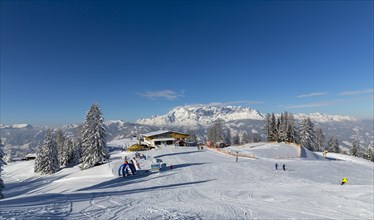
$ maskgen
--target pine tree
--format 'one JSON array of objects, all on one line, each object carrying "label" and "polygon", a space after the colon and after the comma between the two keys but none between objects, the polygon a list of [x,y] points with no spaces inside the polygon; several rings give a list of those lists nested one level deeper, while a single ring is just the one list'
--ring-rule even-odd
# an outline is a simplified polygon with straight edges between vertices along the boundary
[{"label": "pine tree", "polygon": [[287,136],[288,126],[288,114],[289,113],[285,112],[281,114],[279,128],[278,134],[278,138],[280,142],[284,142],[287,141]]},{"label": "pine tree", "polygon": [[82,142],[80,138],[78,138],[76,142],[74,142],[73,152],[71,166],[73,166],[79,164],[81,161],[82,149],[81,145]]},{"label": "pine tree", "polygon": [[189,130],[188,133],[189,135],[187,139],[188,142],[197,142],[197,138],[194,130]]},{"label": "pine tree", "polygon": [[277,118],[276,127],[275,139],[277,142],[281,142],[281,136],[280,138],[281,134],[281,125],[280,118]]},{"label": "pine tree", "polygon": [[59,169],[58,155],[57,150],[57,146],[53,132],[51,129],[48,129],[42,146],[37,152],[37,156],[36,158],[34,170],[35,172],[39,172],[42,174],[52,174],[58,171]]},{"label": "pine tree", "polygon": [[90,108],[86,115],[86,119],[84,123],[82,138],[83,136],[82,149],[82,162],[81,169],[86,169],[92,167],[96,165],[104,162],[104,160],[110,158],[107,150],[106,129],[100,108],[97,104],[93,104]]},{"label": "pine tree", "polygon": [[235,134],[237,135],[234,135],[233,140],[233,145],[239,145],[240,143],[240,139],[239,134]]},{"label": "pine tree", "polygon": [[242,134],[242,143],[245,144],[249,143],[250,141],[250,139],[248,134],[245,130]]},{"label": "pine tree", "polygon": [[45,157],[43,150],[43,146],[42,145],[38,145],[36,149],[36,156],[34,164],[34,172],[36,173],[40,173],[42,169],[44,157]]},{"label": "pine tree", "polygon": [[372,151],[371,147],[368,147],[364,155],[364,159],[371,160],[369,161],[374,161],[373,155],[373,151]]},{"label": "pine tree", "polygon": [[64,156],[65,158],[67,151],[66,153],[65,146],[65,137],[62,131],[63,130],[58,129],[56,132],[56,142],[58,154],[58,159],[60,166],[65,166],[66,164],[64,160]]},{"label": "pine tree", "polygon": [[3,158],[4,154],[3,149],[4,145],[2,143],[0,138],[0,199],[4,198],[4,196],[2,192],[5,187],[4,183],[1,177],[2,175],[1,176],[2,171],[2,167],[4,163]]},{"label": "pine tree", "polygon": [[261,141],[261,136],[257,133],[253,133],[253,142],[256,143]]},{"label": "pine tree", "polygon": [[298,137],[297,129],[296,124],[294,117],[291,113],[288,113],[287,116],[287,127],[286,138],[286,142],[291,143],[297,143]]},{"label": "pine tree", "polygon": [[310,119],[309,117],[308,117],[301,122],[300,131],[300,141],[301,145],[307,148],[308,150],[313,151],[315,150],[315,138],[314,129],[314,125]]},{"label": "pine tree", "polygon": [[319,152],[323,151],[324,147],[325,135],[324,136],[322,128],[318,128],[316,132],[316,143],[317,147],[316,151],[320,151]]},{"label": "pine tree", "polygon": [[277,129],[277,121],[275,116],[273,112],[271,116],[270,127],[270,131],[271,129],[270,136],[270,141],[277,141],[278,132]]},{"label": "pine tree", "polygon": [[336,138],[332,136],[332,138],[331,136],[328,142],[328,150],[329,152],[340,153],[339,143],[337,139]]},{"label": "pine tree", "polygon": [[352,145],[351,154],[352,156],[356,156],[357,157],[358,156],[358,152],[359,146],[357,142],[355,140]]},{"label": "pine tree", "polygon": [[214,144],[215,145],[218,143],[223,141],[223,136],[222,121],[220,120],[216,120],[214,124],[207,129],[207,141],[212,141]]},{"label": "pine tree", "polygon": [[224,136],[224,143],[228,145],[231,145],[232,141],[231,134],[229,129],[227,129]]},{"label": "pine tree", "polygon": [[265,117],[265,122],[264,129],[266,133],[267,137],[267,141],[270,142],[271,142],[271,130],[272,132],[271,125],[271,117],[269,113],[267,113]]},{"label": "pine tree", "polygon": [[74,144],[72,139],[71,138],[67,138],[65,141],[64,146],[64,150],[62,152],[61,158],[60,162],[61,166],[68,166],[73,165],[74,155]]}]

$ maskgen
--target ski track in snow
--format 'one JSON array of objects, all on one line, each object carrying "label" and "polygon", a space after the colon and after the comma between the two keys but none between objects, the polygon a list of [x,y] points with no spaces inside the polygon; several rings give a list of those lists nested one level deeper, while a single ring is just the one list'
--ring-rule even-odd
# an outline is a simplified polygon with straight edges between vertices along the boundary
[{"label": "ski track in snow", "polygon": [[[42,176],[29,178],[22,176],[23,182],[17,177],[5,172],[5,177],[16,184],[22,184],[22,191],[27,185],[27,181],[34,181],[39,188],[32,188],[27,194],[27,202],[22,203],[23,199],[18,200],[24,205],[18,205],[10,198],[0,202],[0,219],[153,219],[282,219],[286,218],[305,219],[369,219],[373,217],[372,207],[374,190],[369,187],[373,182],[370,172],[374,168],[369,165],[355,168],[352,164],[335,161],[320,161],[315,165],[314,161],[307,161],[290,159],[282,160],[281,163],[286,163],[290,172],[274,171],[275,159],[263,158],[252,160],[241,158],[236,162],[233,156],[222,154],[207,150],[201,152],[191,148],[166,148],[145,153],[160,158],[169,165],[173,163],[174,171],[165,170],[157,174],[145,175],[123,178],[114,177],[105,179],[98,175],[92,177],[84,175],[78,187],[71,182],[79,180],[78,175],[71,175],[60,179],[46,178]],[[339,186],[339,179],[335,180],[330,176],[336,176],[340,179],[339,169],[345,172],[346,169],[353,169],[349,175],[353,176],[358,173],[352,180],[352,185]],[[302,172],[309,171],[307,166],[322,166],[313,173],[321,176],[309,176]],[[54,190],[56,197],[42,195]],[[12,187],[12,195],[18,195],[17,188]],[[104,165],[96,168],[107,172]],[[69,191],[69,186],[63,186],[73,184],[73,189]],[[361,173],[361,168],[370,171],[366,172]],[[86,181],[92,181],[91,185],[87,185]],[[33,195],[41,200],[33,199]],[[255,148],[264,147],[260,145]]]}]

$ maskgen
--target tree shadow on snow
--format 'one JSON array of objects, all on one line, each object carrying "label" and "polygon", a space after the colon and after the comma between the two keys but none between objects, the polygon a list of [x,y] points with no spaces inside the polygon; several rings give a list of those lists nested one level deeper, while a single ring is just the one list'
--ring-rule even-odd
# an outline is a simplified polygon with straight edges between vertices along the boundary
[{"label": "tree shadow on snow", "polygon": [[176,169],[178,169],[191,166],[196,166],[205,164],[207,163],[185,163],[181,164],[177,164],[173,165],[173,170]]},{"label": "tree shadow on snow", "polygon": [[4,194],[5,198],[9,198],[21,195],[23,195],[29,192],[34,191],[57,180],[64,178],[66,175],[51,176],[45,175],[46,176],[41,176],[29,178],[19,182],[9,183],[5,183],[6,191],[5,189]]},{"label": "tree shadow on snow", "polygon": [[189,182],[177,183],[165,185],[161,185],[149,187],[132,189],[127,190],[115,191],[112,190],[104,192],[91,192],[93,191],[79,193],[75,193],[66,195],[69,199],[70,201],[74,202],[81,201],[85,201],[89,199],[90,198],[102,197],[111,196],[124,196],[132,194],[141,193],[151,192],[151,191],[163,189],[164,190],[176,188],[181,187],[186,187],[190,185],[207,183],[208,182],[215,180],[213,179],[209,180],[206,180]]},{"label": "tree shadow on snow", "polygon": [[[23,216],[26,217],[30,217],[34,219],[47,219],[49,218],[54,219],[58,219],[64,217],[68,217],[71,212],[66,212],[66,208],[67,208],[73,203],[85,201],[86,202],[90,201],[96,198],[101,198],[106,197],[117,196],[121,197],[132,194],[141,193],[145,193],[155,191],[162,189],[164,190],[183,187],[187,187],[190,185],[207,183],[213,180],[208,180],[189,182],[178,183],[141,188],[117,191],[114,191],[113,189],[103,192],[94,192],[90,191],[86,192],[78,192],[64,194],[60,193],[45,193],[37,195],[33,195],[6,199],[4,200],[0,200],[0,214],[1,212],[4,218],[7,213],[11,214],[10,210],[20,210],[21,213],[23,208],[29,209],[32,208],[45,209],[52,205],[58,207],[64,207],[65,209],[60,210],[61,212],[56,213],[54,209],[53,212],[47,212],[29,213],[26,211]],[[113,184],[120,181],[119,179],[111,180]],[[2,213],[3,210],[7,210],[6,212]],[[121,185],[123,186],[123,182]],[[95,189],[94,187],[91,189]]]},{"label": "tree shadow on snow", "polygon": [[[163,176],[161,176],[156,173],[149,172],[147,173],[143,173],[135,175],[131,175],[126,177],[118,176],[120,177],[116,178],[88,187],[82,188],[76,191],[83,191],[94,190],[110,188],[111,189],[118,187],[121,187],[133,184],[138,183],[149,181],[154,179],[166,177],[174,174],[161,175]],[[145,178],[149,176],[152,178]]]}]

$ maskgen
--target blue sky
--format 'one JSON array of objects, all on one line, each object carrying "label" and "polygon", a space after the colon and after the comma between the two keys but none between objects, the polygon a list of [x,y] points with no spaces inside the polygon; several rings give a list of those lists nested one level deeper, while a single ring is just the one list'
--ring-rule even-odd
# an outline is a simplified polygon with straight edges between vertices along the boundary
[{"label": "blue sky", "polygon": [[56,1],[1,1],[0,63],[1,77],[1,123],[30,123],[36,125],[57,125],[82,122],[89,107],[93,102],[100,105],[105,119],[120,119],[131,122],[137,119],[165,113],[175,106],[194,104],[248,106],[265,113],[288,111],[294,113],[320,112],[327,114],[353,115],[362,118],[373,118],[373,1]]}]

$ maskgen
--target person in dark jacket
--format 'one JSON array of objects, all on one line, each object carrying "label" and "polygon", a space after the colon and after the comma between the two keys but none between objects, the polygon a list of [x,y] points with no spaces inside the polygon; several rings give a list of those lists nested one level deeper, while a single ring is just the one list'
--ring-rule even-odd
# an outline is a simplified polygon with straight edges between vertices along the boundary
[{"label": "person in dark jacket", "polygon": [[283,164],[283,170],[286,171],[285,164]]},{"label": "person in dark jacket", "polygon": [[278,167],[278,166],[277,162],[275,165],[276,171]]}]

